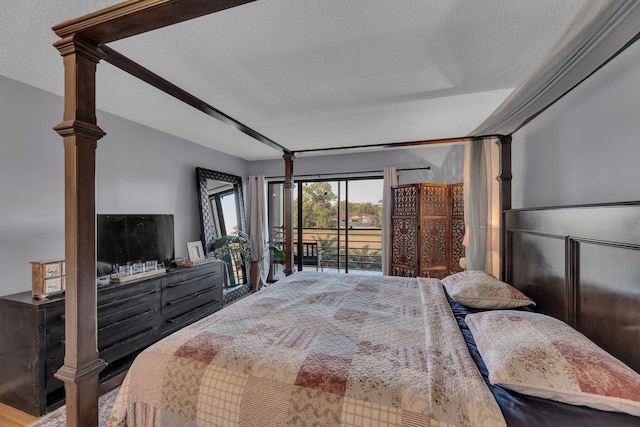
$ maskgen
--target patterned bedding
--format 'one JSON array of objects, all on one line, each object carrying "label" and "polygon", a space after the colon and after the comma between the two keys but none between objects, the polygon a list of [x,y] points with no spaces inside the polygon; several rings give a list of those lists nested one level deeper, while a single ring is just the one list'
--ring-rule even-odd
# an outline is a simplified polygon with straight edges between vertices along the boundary
[{"label": "patterned bedding", "polygon": [[129,371],[117,397],[109,422],[110,426],[278,426],[284,425],[399,426],[501,426],[505,423],[499,408],[470,355],[438,279],[343,275],[301,271],[165,338],[140,354]]}]

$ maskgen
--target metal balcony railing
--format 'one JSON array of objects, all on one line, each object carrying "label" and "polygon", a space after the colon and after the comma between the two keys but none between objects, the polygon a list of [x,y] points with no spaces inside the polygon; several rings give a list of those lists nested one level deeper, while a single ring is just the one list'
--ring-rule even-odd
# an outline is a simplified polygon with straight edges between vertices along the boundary
[{"label": "metal balcony railing", "polygon": [[[304,242],[315,241],[319,243],[319,249],[323,251],[323,261],[324,267],[342,269],[382,271],[382,246],[381,229],[372,227],[326,228],[304,227],[302,233]],[[298,240],[298,229],[294,228],[294,245]]]}]

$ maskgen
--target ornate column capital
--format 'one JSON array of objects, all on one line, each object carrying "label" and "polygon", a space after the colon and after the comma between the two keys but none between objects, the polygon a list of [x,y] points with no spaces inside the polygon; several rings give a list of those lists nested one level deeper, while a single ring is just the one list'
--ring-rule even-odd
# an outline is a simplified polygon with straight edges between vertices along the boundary
[{"label": "ornate column capital", "polygon": [[101,60],[105,58],[105,54],[102,49],[90,41],[77,34],[73,34],[60,39],[52,45],[59,51],[62,56],[67,56],[73,54],[81,56],[88,59],[97,64]]}]

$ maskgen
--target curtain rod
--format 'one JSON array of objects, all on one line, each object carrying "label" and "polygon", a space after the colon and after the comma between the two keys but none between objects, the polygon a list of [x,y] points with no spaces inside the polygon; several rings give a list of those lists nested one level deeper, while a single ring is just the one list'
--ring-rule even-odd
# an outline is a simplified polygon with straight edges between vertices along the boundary
[{"label": "curtain rod", "polygon": [[[294,173],[294,178],[307,177],[334,176],[344,174],[344,172],[338,172],[334,173],[325,173],[311,174],[295,175]],[[432,169],[429,165],[425,167],[409,168],[401,168],[397,169],[398,172],[403,171],[428,170]],[[356,173],[356,174],[375,173],[383,173],[383,170],[369,170],[371,171],[366,171],[350,172],[351,174]],[[282,176],[267,176],[266,179],[285,178]]]}]

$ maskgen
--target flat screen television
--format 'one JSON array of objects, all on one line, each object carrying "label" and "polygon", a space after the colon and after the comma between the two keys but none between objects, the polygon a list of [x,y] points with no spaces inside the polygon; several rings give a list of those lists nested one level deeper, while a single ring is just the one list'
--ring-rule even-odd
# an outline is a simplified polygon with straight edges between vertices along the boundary
[{"label": "flat screen television", "polygon": [[97,214],[97,277],[113,273],[116,265],[126,265],[130,262],[156,260],[166,264],[174,259],[174,214],[152,214],[148,215],[126,214]]}]

